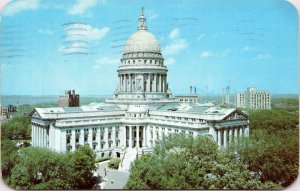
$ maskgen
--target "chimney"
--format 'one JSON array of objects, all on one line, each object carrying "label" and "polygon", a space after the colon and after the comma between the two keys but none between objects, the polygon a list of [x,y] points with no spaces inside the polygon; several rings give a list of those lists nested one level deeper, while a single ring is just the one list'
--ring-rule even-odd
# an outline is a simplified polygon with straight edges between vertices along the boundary
[{"label": "chimney", "polygon": [[190,94],[192,94],[192,86],[190,86]]},{"label": "chimney", "polygon": [[197,94],[196,87],[194,87],[194,93]]}]

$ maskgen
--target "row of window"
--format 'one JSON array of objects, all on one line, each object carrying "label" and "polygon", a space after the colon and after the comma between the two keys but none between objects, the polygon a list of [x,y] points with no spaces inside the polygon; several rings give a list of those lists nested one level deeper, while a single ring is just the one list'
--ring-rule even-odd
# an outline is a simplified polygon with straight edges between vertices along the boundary
[{"label": "row of window", "polygon": [[142,60],[144,61],[140,60],[128,60],[126,61],[125,59],[124,64],[130,64],[128,65],[133,64],[137,64],[135,63],[139,64],[143,64],[141,63],[146,64],[151,64],[158,65],[162,65],[163,62],[162,61],[152,60]]},{"label": "row of window", "polygon": [[193,122],[204,122],[204,120],[202,119],[188,118],[177,117],[171,116],[165,116],[166,119],[178,120],[185,121],[189,121],[189,120]]}]

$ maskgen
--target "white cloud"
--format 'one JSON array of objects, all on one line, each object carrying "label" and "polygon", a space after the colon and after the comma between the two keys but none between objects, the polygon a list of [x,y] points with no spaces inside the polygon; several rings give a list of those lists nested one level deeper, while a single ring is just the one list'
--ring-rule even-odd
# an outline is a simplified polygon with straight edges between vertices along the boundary
[{"label": "white cloud", "polygon": [[274,57],[272,55],[268,54],[259,54],[254,58],[258,60],[272,59]]},{"label": "white cloud", "polygon": [[178,28],[174,28],[176,29],[173,29],[169,35],[170,40],[171,39],[175,39],[179,37],[180,33],[179,29]]},{"label": "white cloud", "polygon": [[40,29],[39,28],[38,33],[48,35],[52,35],[53,33],[53,31],[49,29]]},{"label": "white cloud", "polygon": [[102,64],[103,65],[119,64],[120,63],[120,59],[118,58],[114,58],[105,57],[101,58],[97,60],[96,61],[94,66],[92,67],[95,69],[100,68]]},{"label": "white cloud", "polygon": [[72,15],[84,15],[86,12],[87,11],[91,8],[97,5],[98,4],[106,3],[105,2],[105,0],[77,0],[76,4],[69,8],[68,13]]},{"label": "white cloud", "polygon": [[174,58],[170,57],[168,58],[166,58],[164,62],[165,65],[172,65],[176,63],[176,60]]},{"label": "white cloud", "polygon": [[14,0],[16,1],[11,1],[5,8],[3,12],[3,15],[7,16],[11,16],[19,12],[26,10],[32,10],[36,9],[40,7],[40,0]]},{"label": "white cloud", "polygon": [[[107,27],[99,28],[93,27],[90,25],[74,24],[70,27],[66,29],[70,29],[68,30],[66,30],[66,40],[80,40],[97,42],[99,41],[106,36],[106,34],[111,30]],[[73,28],[74,30],[71,29]]]},{"label": "white cloud", "polygon": [[174,28],[170,33],[169,35],[170,43],[168,45],[167,44],[163,50],[163,54],[168,55],[175,54],[182,50],[187,48],[188,47],[188,43],[185,39],[181,38],[179,38],[180,36],[180,30],[178,28]]},{"label": "white cloud", "polygon": [[87,30],[86,34],[88,39],[86,40],[93,40],[98,41],[102,39],[110,30],[108,27],[105,27],[101,29],[102,28],[93,28],[93,27],[89,25],[88,24],[86,28]]},{"label": "white cloud", "polygon": [[59,48],[59,51],[63,53],[64,54],[88,54],[88,48],[85,43],[75,42],[67,46],[63,46]]},{"label": "white cloud", "polygon": [[175,54],[182,50],[187,48],[188,46],[188,42],[184,39],[177,39],[173,41],[170,44],[165,47],[163,51],[165,55]]},{"label": "white cloud", "polygon": [[207,51],[204,51],[200,53],[200,57],[206,58],[211,57],[223,57],[227,56],[230,52],[230,51],[231,50],[227,49],[221,52],[209,51],[211,50]]}]

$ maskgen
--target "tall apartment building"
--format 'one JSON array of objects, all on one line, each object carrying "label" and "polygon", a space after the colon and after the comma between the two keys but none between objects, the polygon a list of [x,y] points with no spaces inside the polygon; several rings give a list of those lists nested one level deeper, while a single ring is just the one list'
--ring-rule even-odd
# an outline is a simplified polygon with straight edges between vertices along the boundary
[{"label": "tall apartment building", "polygon": [[267,91],[257,91],[257,89],[253,87],[249,87],[246,92],[238,93],[236,93],[236,107],[241,108],[260,109],[271,109],[271,97],[269,92]]},{"label": "tall apartment building", "polygon": [[78,107],[79,105],[79,94],[75,94],[75,90],[66,90],[64,95],[58,97],[58,107]]}]

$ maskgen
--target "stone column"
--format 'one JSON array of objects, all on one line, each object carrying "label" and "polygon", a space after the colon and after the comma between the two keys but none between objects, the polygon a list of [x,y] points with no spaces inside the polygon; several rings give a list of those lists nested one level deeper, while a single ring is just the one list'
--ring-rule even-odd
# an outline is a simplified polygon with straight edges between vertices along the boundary
[{"label": "stone column", "polygon": [[132,83],[131,74],[129,74],[129,92],[132,92]]},{"label": "stone column", "polygon": [[140,147],[139,142],[139,126],[136,126],[136,147],[140,148],[138,147]]},{"label": "stone column", "polygon": [[35,137],[34,133],[35,133],[34,129],[34,125],[32,123],[31,125],[31,129],[32,129],[31,133],[32,141],[32,146],[36,146],[34,145],[35,143],[34,137]]},{"label": "stone column", "polygon": [[162,92],[165,92],[165,75],[162,75]]},{"label": "stone column", "polygon": [[[127,126],[124,126],[124,127],[121,132],[122,132],[123,136],[122,135],[123,139],[122,142],[123,140],[123,145],[126,149],[127,146],[126,144],[127,138],[126,136],[127,132]],[[121,128],[121,127],[120,126],[120,128]]]},{"label": "stone column", "polygon": [[147,142],[146,141],[146,126],[143,126],[143,142],[142,147],[146,147]]},{"label": "stone column", "polygon": [[48,143],[49,141],[47,140],[49,140],[48,127],[46,127],[46,132],[45,130],[46,136],[46,148],[48,148],[49,144]]},{"label": "stone column", "polygon": [[41,147],[44,147],[45,136],[44,135],[44,126],[41,126],[41,130],[42,142]]},{"label": "stone column", "polygon": [[122,91],[121,78],[120,74],[118,77],[119,77],[119,91]]},{"label": "stone column", "polygon": [[116,130],[114,125],[112,128],[112,136],[111,134],[112,138],[112,142],[113,140],[112,147],[113,148],[117,147],[116,146]]},{"label": "stone column", "polygon": [[238,137],[237,132],[237,128],[239,127],[234,127],[234,142],[237,143]]},{"label": "stone column", "polygon": [[127,78],[127,74],[124,75],[125,79],[124,81],[125,83],[125,92],[128,92],[128,85]]},{"label": "stone column", "polygon": [[153,84],[152,82],[153,88],[152,87],[153,91],[153,92],[157,92],[156,81],[157,76],[156,75],[158,74],[153,74]]},{"label": "stone column", "polygon": [[147,91],[150,92],[150,73],[146,74],[148,75],[147,84]]},{"label": "stone column", "polygon": [[132,148],[132,126],[129,126],[129,147]]},{"label": "stone column", "polygon": [[75,151],[76,149],[76,137],[75,130],[74,128],[71,132],[72,136],[72,138],[70,142],[72,147],[72,151]]},{"label": "stone column", "polygon": [[231,126],[229,129],[229,138],[228,143],[233,143],[233,137],[232,139],[233,135],[233,129]]},{"label": "stone column", "polygon": [[218,146],[221,146],[221,129],[219,129],[217,130],[218,134],[217,132],[218,136]]},{"label": "stone column", "polygon": [[158,92],[161,92],[161,74],[158,74]]},{"label": "stone column", "polygon": [[227,147],[227,129],[224,129],[224,139],[223,144],[224,142],[224,147]]},{"label": "stone column", "polygon": [[43,130],[44,136],[44,148],[46,148],[47,142],[47,129],[45,125],[44,128],[44,132]]}]

